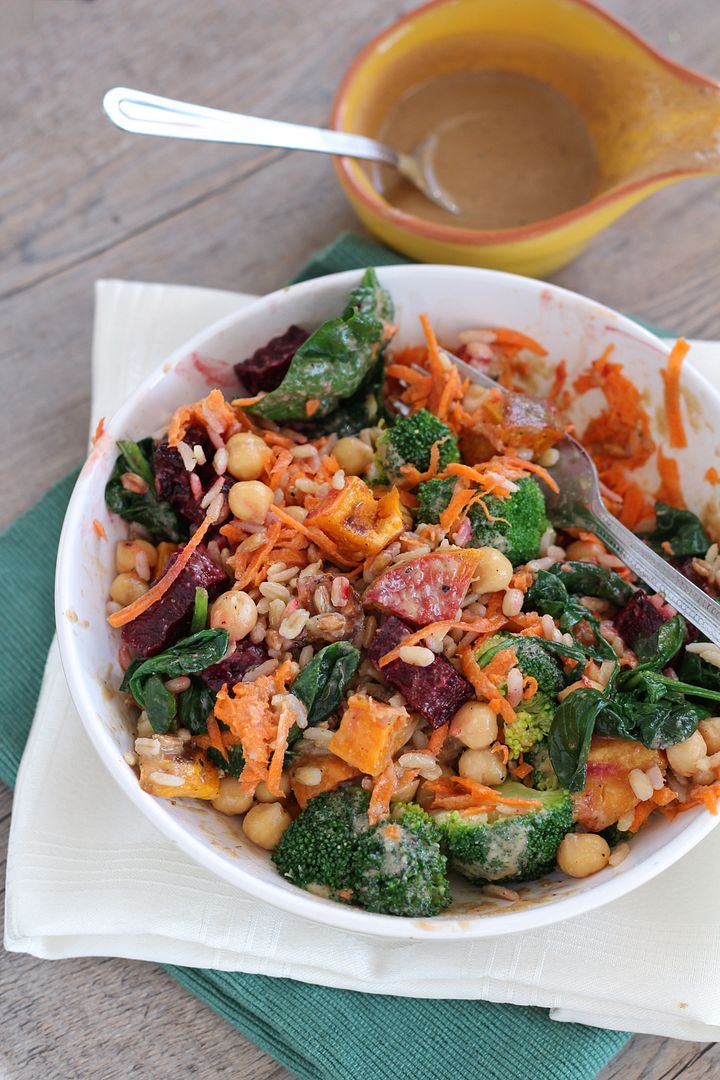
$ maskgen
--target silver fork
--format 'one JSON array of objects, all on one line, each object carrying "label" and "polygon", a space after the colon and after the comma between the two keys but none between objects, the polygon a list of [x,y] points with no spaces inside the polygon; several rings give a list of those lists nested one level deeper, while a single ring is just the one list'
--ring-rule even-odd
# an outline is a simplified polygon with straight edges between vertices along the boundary
[{"label": "silver fork", "polygon": [[[658,555],[613,516],[604,505],[600,492],[598,475],[593,461],[579,442],[567,434],[556,446],[559,456],[557,463],[547,470],[560,489],[557,494],[544,484],[548,514],[553,525],[563,528],[580,527],[590,531],[648,585],[659,593],[691,623],[716,645],[720,645],[720,604],[687,579]],[[463,375],[476,384],[505,391],[496,381],[446,350],[441,350]]]}]

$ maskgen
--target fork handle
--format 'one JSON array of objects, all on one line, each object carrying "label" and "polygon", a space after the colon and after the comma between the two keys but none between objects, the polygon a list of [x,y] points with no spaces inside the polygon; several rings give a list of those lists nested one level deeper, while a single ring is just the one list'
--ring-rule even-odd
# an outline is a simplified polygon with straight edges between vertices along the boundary
[{"label": "fork handle", "polygon": [[665,597],[667,601],[714,644],[720,645],[720,604],[670,566],[649,547],[616,519],[602,504],[595,502],[591,509],[576,507],[576,516],[599,538],[608,549],[623,560],[646,584]]},{"label": "fork handle", "polygon": [[377,161],[399,167],[401,155],[376,140],[360,135],[257,117],[210,108],[123,87],[115,87],[104,95],[103,108],[110,119],[121,129],[134,133],[207,141],[274,147],[319,152]]}]

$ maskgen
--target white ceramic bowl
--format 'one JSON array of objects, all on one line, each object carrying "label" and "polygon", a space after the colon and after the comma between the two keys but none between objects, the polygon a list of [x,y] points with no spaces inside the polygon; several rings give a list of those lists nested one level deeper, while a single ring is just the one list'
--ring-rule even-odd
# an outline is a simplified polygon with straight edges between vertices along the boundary
[{"label": "white ceramic bowl", "polygon": [[[478,938],[531,929],[577,915],[622,896],[675,862],[713,828],[719,819],[701,810],[688,812],[669,824],[663,818],[642,831],[631,845],[631,853],[620,866],[579,882],[557,876],[519,887],[523,899],[511,904],[488,901],[460,878],[452,886],[457,901],[447,914],[423,920],[382,916],[321,899],[288,883],[275,872],[268,855],[245,840],[238,820],[220,815],[207,802],[161,800],[143,792],[122,755],[133,746],[127,715],[114,689],[122,677],[117,662],[119,636],[106,622],[105,605],[114,571],[114,541],[125,536],[126,524],[107,513],[102,492],[115,458],[115,439],[141,437],[158,429],[177,406],[199,398],[212,385],[236,386],[231,366],[295,322],[310,328],[340,311],[360,272],[347,272],[285,288],[218,322],[176,351],[132,396],[109,422],[81,473],[67,512],[58,553],[56,611],[60,648],[70,690],[87,732],[110,775],[152,822],[194,860],[247,893],[312,920],[361,933],[400,939]],[[381,268],[378,276],[394,297],[399,328],[396,345],[421,341],[418,314],[427,311],[440,338],[451,343],[461,329],[486,325],[519,328],[545,344],[553,361],[566,360],[570,381],[611,343],[616,358],[645,395],[657,442],[663,444],[664,420],[661,371],[669,351],[667,345],[626,318],[582,296],[534,280],[475,268],[424,265]],[[698,512],[716,513],[712,487],[702,478],[709,464],[717,460],[720,395],[696,373],[687,368],[682,376],[689,419],[690,447],[677,453],[687,504]],[[594,390],[579,401],[574,417],[579,431],[603,399]],[[535,370],[540,387],[549,385],[553,364],[544,362]],[[657,487],[657,473],[651,465],[644,470],[649,492]],[[93,518],[103,522],[109,540],[100,540],[92,527]]]}]

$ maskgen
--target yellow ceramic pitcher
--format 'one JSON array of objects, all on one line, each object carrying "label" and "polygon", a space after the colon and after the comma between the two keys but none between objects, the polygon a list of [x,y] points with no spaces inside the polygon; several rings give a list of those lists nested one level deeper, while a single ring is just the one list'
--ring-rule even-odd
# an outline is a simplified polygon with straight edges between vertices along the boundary
[{"label": "yellow ceramic pitcher", "polygon": [[542,276],[572,260],[596,234],[652,192],[684,178],[720,172],[720,84],[661,55],[628,28],[587,0],[435,0],[396,22],[366,46],[349,69],[335,99],[330,126],[375,136],[389,104],[426,77],[480,67],[519,72],[543,81],[565,95],[581,113],[593,137],[600,169],[593,199],[554,218],[515,228],[492,230],[467,229],[433,223],[403,212],[384,201],[361,163],[337,158],[338,177],[353,207],[366,226],[393,247],[420,261],[477,265]]}]

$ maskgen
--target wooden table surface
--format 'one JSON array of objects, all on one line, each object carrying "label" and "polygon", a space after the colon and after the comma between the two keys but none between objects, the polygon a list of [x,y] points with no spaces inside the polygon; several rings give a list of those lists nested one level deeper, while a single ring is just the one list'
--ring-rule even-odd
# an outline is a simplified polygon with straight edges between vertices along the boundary
[{"label": "wooden table surface", "polygon": [[[0,179],[0,395],[3,406],[0,527],[15,518],[83,457],[89,409],[93,281],[102,277],[181,282],[261,293],[285,282],[313,250],[355,224],[334,179],[329,160],[319,156],[135,138],[118,132],[100,115],[101,94],[118,83],[212,105],[307,123],[322,124],[341,73],[370,34],[413,6],[404,0],[365,0],[358,6],[335,0],[203,0],[17,0],[17,24],[34,7],[34,26],[13,40],[9,33],[8,0],[0,20],[0,111],[3,146]],[[83,959],[52,963],[3,953],[0,959],[0,1078],[16,1080],[91,1078],[237,1077],[280,1080],[290,1075],[153,966],[110,959]],[[704,178],[666,189],[621,219],[554,280],[609,304],[693,335],[720,338],[720,183]],[[719,77],[720,4],[715,0],[606,0],[606,6],[680,61]],[[698,1080],[720,1073],[720,1048],[638,1035],[602,1074],[602,1080]],[[7,838],[12,796],[0,791],[0,858]]]}]

